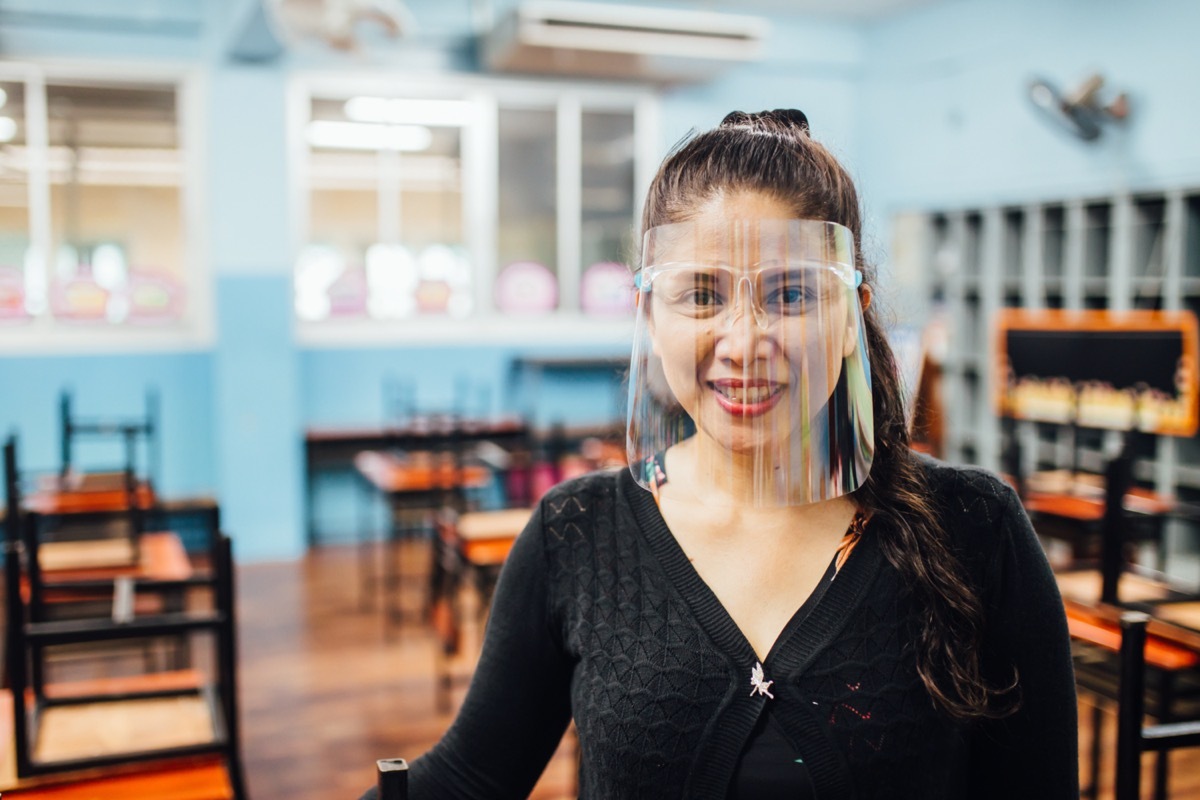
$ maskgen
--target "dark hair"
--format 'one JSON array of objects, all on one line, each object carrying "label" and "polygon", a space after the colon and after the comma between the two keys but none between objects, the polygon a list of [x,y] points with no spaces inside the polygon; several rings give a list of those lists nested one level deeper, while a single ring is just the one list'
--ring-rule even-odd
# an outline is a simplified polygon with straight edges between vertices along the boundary
[{"label": "dark hair", "polygon": [[[865,336],[872,374],[875,453],[868,480],[851,495],[861,510],[880,520],[881,546],[889,562],[901,573],[921,610],[916,669],[936,704],[958,719],[1001,716],[1015,709],[1015,702],[999,702],[1011,687],[997,688],[986,680],[981,668],[982,602],[960,566],[931,502],[922,467],[911,448],[896,363],[879,318],[877,303],[864,310]],[[862,220],[857,191],[848,173],[827,149],[811,138],[807,117],[801,111],[781,109],[756,113],[730,112],[717,128],[688,137],[667,156],[650,185],[642,217],[643,232],[654,226],[687,220],[705,201],[727,191],[751,191],[771,196],[794,210],[797,217],[832,221],[848,227],[855,237],[857,266],[869,288],[874,282],[874,269],[864,261],[861,245]]]}]

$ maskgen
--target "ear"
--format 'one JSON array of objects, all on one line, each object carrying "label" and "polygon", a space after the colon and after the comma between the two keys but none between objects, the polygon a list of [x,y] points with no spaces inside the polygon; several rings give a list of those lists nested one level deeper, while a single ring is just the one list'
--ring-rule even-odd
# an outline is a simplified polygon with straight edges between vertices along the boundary
[{"label": "ear", "polygon": [[[859,329],[858,320],[859,314],[854,313],[852,306],[848,306],[848,316],[843,345],[843,357],[847,358],[852,355],[857,346]],[[858,287],[858,294],[861,311],[864,312],[869,308],[872,298],[870,286],[864,283]]]}]

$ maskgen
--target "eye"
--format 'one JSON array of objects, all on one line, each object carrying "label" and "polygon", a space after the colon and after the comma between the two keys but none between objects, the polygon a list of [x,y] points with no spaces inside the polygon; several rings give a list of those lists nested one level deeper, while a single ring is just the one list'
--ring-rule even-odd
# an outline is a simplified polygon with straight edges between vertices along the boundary
[{"label": "eye", "polygon": [[699,308],[709,308],[714,307],[719,304],[720,300],[719,296],[713,289],[706,287],[697,287],[684,294],[684,300],[694,307]]},{"label": "eye", "polygon": [[772,290],[766,296],[766,306],[785,314],[796,314],[803,313],[808,310],[816,299],[816,291],[811,287],[804,285],[785,285]]}]

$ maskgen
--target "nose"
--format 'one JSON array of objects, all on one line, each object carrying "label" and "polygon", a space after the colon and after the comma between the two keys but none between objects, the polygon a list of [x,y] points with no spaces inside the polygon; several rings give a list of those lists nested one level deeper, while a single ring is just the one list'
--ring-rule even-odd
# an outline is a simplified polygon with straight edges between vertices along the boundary
[{"label": "nose", "polygon": [[726,313],[725,325],[731,328],[740,324],[749,323],[750,318],[761,330],[766,330],[770,322],[759,301],[754,279],[751,275],[740,275],[735,280],[733,299],[730,309]]},{"label": "nose", "polygon": [[761,359],[770,359],[778,347],[773,335],[756,318],[763,315],[759,309],[747,309],[754,304],[747,301],[748,306],[737,302],[730,308],[724,325],[717,330],[714,352],[715,357],[725,362],[737,364],[749,364]]}]

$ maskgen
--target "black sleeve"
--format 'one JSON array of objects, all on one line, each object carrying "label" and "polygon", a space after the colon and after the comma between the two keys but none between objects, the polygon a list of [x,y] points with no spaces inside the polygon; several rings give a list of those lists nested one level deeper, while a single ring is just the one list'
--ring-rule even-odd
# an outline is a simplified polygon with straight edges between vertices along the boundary
[{"label": "black sleeve", "polygon": [[[548,611],[547,572],[543,547],[542,514],[538,510],[518,538],[503,567],[492,604],[480,658],[465,700],[454,722],[439,744],[410,764],[409,797],[413,800],[467,800],[496,800],[527,797],[559,743],[570,718],[571,661],[563,654],[560,632],[554,628]],[[361,800],[371,800],[376,796],[372,788]]]},{"label": "black sleeve", "polygon": [[977,723],[972,740],[971,798],[1079,798],[1076,690],[1064,607],[1048,561],[1019,500],[1010,490],[999,530],[1001,545],[991,564],[988,590],[985,594],[985,629],[982,655],[985,676],[998,685],[1010,684],[1016,667],[1018,709],[1010,716]]}]

